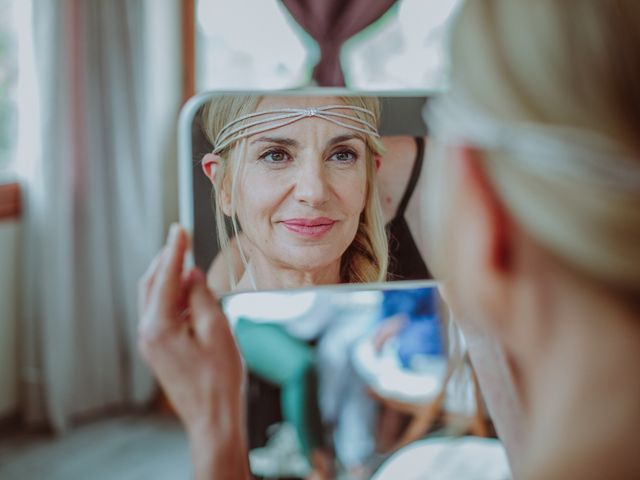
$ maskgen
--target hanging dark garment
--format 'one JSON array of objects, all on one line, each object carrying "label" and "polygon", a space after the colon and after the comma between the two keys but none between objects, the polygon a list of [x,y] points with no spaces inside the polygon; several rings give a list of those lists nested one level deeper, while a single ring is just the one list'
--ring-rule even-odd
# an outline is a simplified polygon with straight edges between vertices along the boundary
[{"label": "hanging dark garment", "polygon": [[319,86],[344,86],[345,82],[340,63],[340,50],[345,41],[377,20],[394,4],[396,0],[281,0],[296,21],[319,45],[321,54],[320,60],[313,70],[313,78]]}]

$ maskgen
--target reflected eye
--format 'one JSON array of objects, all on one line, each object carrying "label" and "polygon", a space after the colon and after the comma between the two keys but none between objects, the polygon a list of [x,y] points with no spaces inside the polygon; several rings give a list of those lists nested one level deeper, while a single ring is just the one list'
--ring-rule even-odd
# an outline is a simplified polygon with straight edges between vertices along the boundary
[{"label": "reflected eye", "polygon": [[342,150],[334,153],[329,159],[336,161],[340,163],[352,163],[356,161],[358,157],[356,153],[351,150]]},{"label": "reflected eye", "polygon": [[259,157],[262,160],[266,161],[267,163],[278,164],[284,163],[291,159],[290,155],[286,151],[278,149],[273,149],[266,152]]}]

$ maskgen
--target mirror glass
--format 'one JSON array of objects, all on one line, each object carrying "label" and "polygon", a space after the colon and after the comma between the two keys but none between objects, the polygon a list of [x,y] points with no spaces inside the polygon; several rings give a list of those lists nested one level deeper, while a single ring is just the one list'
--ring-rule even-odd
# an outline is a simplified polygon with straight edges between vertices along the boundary
[{"label": "mirror glass", "polygon": [[[248,400],[248,421],[252,469],[256,475],[272,478],[305,476],[315,452],[324,453],[345,472],[360,470],[371,473],[385,454],[424,435],[435,426],[438,420],[435,415],[427,419],[429,410],[437,411],[437,403],[448,379],[448,315],[434,282],[394,282],[375,286],[345,285],[296,290],[252,292],[233,294],[222,298],[223,308],[231,323],[249,375]],[[475,404],[471,392],[466,399],[447,409],[469,416],[474,412]],[[280,466],[272,463],[277,451],[288,458]]]},{"label": "mirror glass", "polygon": [[[208,272],[213,262],[220,267],[216,276],[225,286],[210,282],[218,293],[355,282],[430,279],[430,274],[417,249],[406,219],[416,207],[412,193],[421,170],[426,128],[420,114],[429,96],[424,92],[372,94],[335,89],[310,90],[270,93],[242,92],[201,94],[190,101],[182,112],[180,135],[180,167],[181,223],[193,232],[194,263]],[[235,209],[241,241],[237,242],[230,216],[222,208],[232,246],[220,250],[212,181],[202,169],[202,159],[215,158],[211,165],[227,164],[222,190],[229,203],[225,207]],[[214,150],[215,137],[225,125],[232,141],[220,153],[220,157],[206,156]],[[387,275],[376,275],[388,261]],[[380,234],[388,245],[381,249]],[[235,274],[235,280],[228,279],[230,270]],[[316,109],[312,115],[304,115],[311,108]],[[231,254],[228,263],[223,252]],[[314,113],[326,107],[322,115]]]}]

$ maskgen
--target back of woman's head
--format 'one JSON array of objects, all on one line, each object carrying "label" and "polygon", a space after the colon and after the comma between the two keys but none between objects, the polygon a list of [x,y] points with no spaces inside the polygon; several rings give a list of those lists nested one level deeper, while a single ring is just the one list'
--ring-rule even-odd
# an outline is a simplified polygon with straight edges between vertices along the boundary
[{"label": "back of woman's head", "polygon": [[[640,298],[640,130],[640,2],[632,0],[473,0],[465,3],[458,15],[451,39],[452,57],[452,96],[465,96],[489,116],[507,127],[507,134],[514,143],[519,141],[519,132],[536,132],[530,148],[479,148],[488,179],[513,218],[544,248],[582,275],[608,285],[632,298]],[[552,156],[543,159],[545,148]],[[535,145],[537,137],[546,145]]]}]

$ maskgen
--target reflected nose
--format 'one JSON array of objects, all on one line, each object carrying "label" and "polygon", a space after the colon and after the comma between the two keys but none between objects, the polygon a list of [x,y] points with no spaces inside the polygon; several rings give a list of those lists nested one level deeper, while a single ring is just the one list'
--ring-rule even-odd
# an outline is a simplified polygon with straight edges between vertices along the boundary
[{"label": "reflected nose", "polygon": [[296,181],[295,196],[296,200],[314,207],[320,206],[327,202],[329,198],[329,189],[327,175],[324,168],[323,161],[309,158],[300,165]]}]

